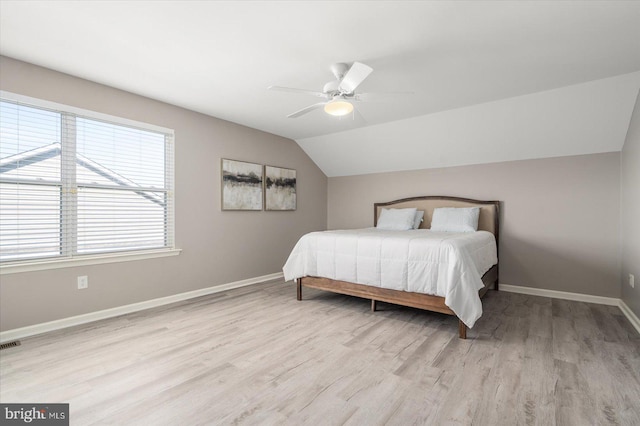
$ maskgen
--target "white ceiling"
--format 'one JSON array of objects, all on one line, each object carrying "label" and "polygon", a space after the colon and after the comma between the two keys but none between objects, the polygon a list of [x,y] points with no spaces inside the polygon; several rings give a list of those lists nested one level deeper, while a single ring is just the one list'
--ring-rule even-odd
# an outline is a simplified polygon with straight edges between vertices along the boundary
[{"label": "white ceiling", "polygon": [[[414,127],[412,141],[404,142],[408,135],[392,140],[400,152],[412,152],[416,134],[430,131],[429,122],[450,116],[446,111],[486,104],[485,115],[494,110],[493,102],[510,98],[538,100],[526,95],[640,71],[640,1],[550,1],[390,2],[376,1],[332,2],[106,1],[0,1],[0,54],[12,57],[296,140],[329,176],[369,172],[485,162],[484,158],[449,161],[458,151],[447,152],[447,145],[437,146],[444,161],[414,161],[367,166],[387,157],[383,145],[408,120]],[[384,102],[358,103],[361,117],[337,119],[317,110],[295,120],[285,116],[318,100],[314,97],[265,90],[270,84],[318,90],[333,77],[328,68],[332,63],[361,61],[375,70],[359,88],[362,92],[411,91],[415,94]],[[566,105],[570,108],[591,91],[609,100],[608,108],[629,116],[628,95],[607,96],[621,91],[618,83],[604,84],[595,89],[588,85]],[[504,160],[556,155],[555,151],[531,149],[526,140]],[[600,116],[616,139],[604,151],[620,146],[620,116],[611,113]],[[587,153],[568,129],[552,138],[556,142],[575,141],[558,155]],[[473,150],[483,152],[483,141],[494,139],[490,133],[466,142],[471,133],[460,136],[460,144],[473,144]],[[637,74],[633,83],[622,77],[631,91],[639,81]],[[351,154],[340,158],[342,148]],[[589,119],[590,109],[580,119]],[[497,149],[487,144],[486,152]],[[544,105],[535,110],[543,114]]]},{"label": "white ceiling", "polygon": [[412,170],[518,160],[621,151],[623,146],[640,85],[640,72],[629,74],[532,94],[355,129],[333,134],[300,139],[298,143],[321,168],[327,176],[340,176],[404,170]]}]

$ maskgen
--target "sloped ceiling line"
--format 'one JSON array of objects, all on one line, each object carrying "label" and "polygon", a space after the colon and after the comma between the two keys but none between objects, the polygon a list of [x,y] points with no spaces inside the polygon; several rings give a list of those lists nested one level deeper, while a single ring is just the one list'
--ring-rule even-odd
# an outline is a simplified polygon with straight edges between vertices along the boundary
[{"label": "sloped ceiling line", "polygon": [[628,128],[636,96],[640,87],[640,71],[615,77],[517,97],[331,134],[295,140],[328,177],[453,166],[620,151]]}]

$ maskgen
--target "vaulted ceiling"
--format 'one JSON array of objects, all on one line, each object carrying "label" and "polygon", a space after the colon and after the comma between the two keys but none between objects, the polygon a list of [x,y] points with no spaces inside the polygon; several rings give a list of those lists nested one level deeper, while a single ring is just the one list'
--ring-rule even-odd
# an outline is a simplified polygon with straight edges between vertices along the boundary
[{"label": "vaulted ceiling", "polygon": [[[0,2],[0,54],[12,57],[296,140],[327,175],[332,176],[614,151],[621,150],[640,81],[640,1],[480,1],[434,2],[368,1],[341,2],[95,1],[4,1]],[[339,119],[327,115],[320,109],[293,120],[285,116],[317,101],[314,97],[301,94],[267,91],[271,84],[319,91],[333,77],[329,69],[331,63],[361,61],[375,69],[358,89],[364,92],[411,91],[411,95],[392,97],[382,101],[357,103],[358,114]]]}]

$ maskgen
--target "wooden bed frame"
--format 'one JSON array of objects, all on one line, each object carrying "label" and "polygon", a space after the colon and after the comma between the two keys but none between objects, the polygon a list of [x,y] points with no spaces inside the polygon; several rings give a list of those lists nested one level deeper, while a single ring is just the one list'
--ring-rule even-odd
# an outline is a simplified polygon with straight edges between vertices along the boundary
[{"label": "wooden bed frame", "polygon": [[[376,287],[319,277],[306,276],[297,279],[297,300],[302,300],[302,286],[370,299],[372,312],[376,310],[376,302],[380,301],[442,313],[455,316],[454,312],[444,303],[444,297],[435,296]],[[499,201],[485,201],[445,196],[422,196],[374,204],[374,227],[382,208],[404,208],[415,207],[419,210],[425,210],[424,221],[419,228],[429,229],[434,209],[438,207],[480,207],[480,213],[478,229],[492,232],[495,236],[497,244],[499,240]],[[498,263],[485,272],[482,278],[484,288],[479,291],[479,296],[483,297],[492,284],[498,291],[499,273]],[[459,338],[466,339],[467,326],[459,319]]]}]

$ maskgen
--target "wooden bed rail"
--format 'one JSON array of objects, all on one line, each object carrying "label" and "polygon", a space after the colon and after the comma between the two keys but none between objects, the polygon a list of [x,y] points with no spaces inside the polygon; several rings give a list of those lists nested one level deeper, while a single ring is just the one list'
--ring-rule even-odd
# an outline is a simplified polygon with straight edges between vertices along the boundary
[{"label": "wooden bed rail", "polygon": [[[302,286],[358,297],[371,300],[371,310],[376,311],[376,303],[379,301],[431,311],[437,312],[449,315],[456,316],[454,312],[444,303],[444,297],[434,296],[418,293],[408,292],[364,285],[319,277],[313,277],[308,276],[296,279],[297,293],[297,300],[302,300]],[[497,265],[494,265],[482,278],[484,286],[479,292],[480,297],[483,297],[491,285],[495,284],[497,290],[498,274]],[[467,326],[459,319],[459,338],[466,339]]]}]

